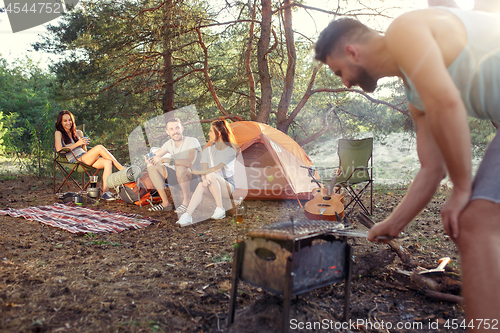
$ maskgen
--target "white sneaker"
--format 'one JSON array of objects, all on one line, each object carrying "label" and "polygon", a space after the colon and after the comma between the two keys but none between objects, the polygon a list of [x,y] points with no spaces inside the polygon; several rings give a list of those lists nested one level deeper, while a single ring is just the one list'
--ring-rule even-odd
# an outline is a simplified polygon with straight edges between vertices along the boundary
[{"label": "white sneaker", "polygon": [[187,213],[183,213],[179,219],[176,223],[180,225],[182,227],[188,226],[194,223],[193,222],[192,216],[191,216]]},{"label": "white sneaker", "polygon": [[211,215],[211,219],[222,219],[226,217],[226,213],[224,209],[220,207],[216,207],[216,208],[212,216]]}]

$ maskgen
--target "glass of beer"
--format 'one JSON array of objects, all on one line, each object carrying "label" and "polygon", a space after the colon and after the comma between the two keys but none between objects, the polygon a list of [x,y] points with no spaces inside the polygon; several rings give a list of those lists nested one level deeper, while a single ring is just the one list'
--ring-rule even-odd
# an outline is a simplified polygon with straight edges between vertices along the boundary
[{"label": "glass of beer", "polygon": [[247,209],[246,204],[243,202],[241,202],[239,206],[236,209],[236,222],[239,223],[243,223],[243,221],[244,221]]}]

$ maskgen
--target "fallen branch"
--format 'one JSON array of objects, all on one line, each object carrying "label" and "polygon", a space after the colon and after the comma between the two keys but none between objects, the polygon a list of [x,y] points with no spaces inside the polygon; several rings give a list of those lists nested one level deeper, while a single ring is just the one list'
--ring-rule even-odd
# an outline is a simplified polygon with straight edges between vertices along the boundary
[{"label": "fallen branch", "polygon": [[419,270],[415,270],[411,272],[410,277],[411,280],[418,288],[423,289],[430,289],[435,291],[439,291],[439,286],[438,282],[431,278],[423,276],[417,271]]},{"label": "fallen branch", "polygon": [[[391,248],[391,249],[397,253],[401,260],[404,264],[411,265],[412,260],[411,259],[411,254],[396,240],[392,240],[387,243]],[[369,229],[375,225],[375,223],[368,217],[365,214],[361,213],[357,215],[358,221]]]},{"label": "fallen branch", "polygon": [[[393,270],[393,272],[409,278],[411,279],[412,285],[406,285],[407,290],[414,290],[427,297],[444,301],[456,303],[463,303],[463,297],[444,292],[444,290],[453,290],[449,285],[459,286],[461,282],[457,281],[451,282],[445,280],[454,280],[446,277],[439,277],[437,281],[430,277],[426,277],[418,274],[418,272],[422,270],[417,269],[411,272],[403,270]],[[400,290],[402,290],[400,286],[376,281],[376,283],[390,289],[390,287]],[[460,291],[455,288],[455,292]],[[441,280],[444,278],[445,281]]]},{"label": "fallen branch", "polygon": [[410,290],[403,285],[391,283],[383,281],[376,280],[375,283],[387,289],[396,289],[402,291],[408,291]]},{"label": "fallen branch", "polygon": [[463,303],[463,297],[446,293],[444,293],[427,289],[423,289],[419,290],[419,294],[420,293],[427,297],[449,302],[458,303]]}]

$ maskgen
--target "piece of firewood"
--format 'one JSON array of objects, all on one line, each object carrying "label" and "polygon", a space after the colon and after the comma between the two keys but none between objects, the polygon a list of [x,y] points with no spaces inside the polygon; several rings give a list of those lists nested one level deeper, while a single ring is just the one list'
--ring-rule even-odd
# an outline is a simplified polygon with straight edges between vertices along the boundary
[{"label": "piece of firewood", "polygon": [[427,297],[445,301],[456,303],[463,303],[463,297],[446,293],[444,293],[432,290],[426,289],[421,289],[419,292]]},{"label": "piece of firewood", "polygon": [[436,291],[440,290],[439,289],[439,283],[433,279],[420,274],[419,275],[419,270],[415,270],[411,272],[410,277],[411,280],[418,288],[423,289],[430,289]]},{"label": "piece of firewood", "polygon": [[[411,259],[411,255],[396,239],[389,241],[387,244],[391,247],[393,251],[395,251],[400,258],[403,263],[406,264],[410,265],[412,260]],[[370,218],[365,215],[361,213],[357,215],[358,221],[369,229],[375,225],[375,224]]]},{"label": "piece of firewood", "polygon": [[462,285],[461,281],[455,279],[449,276],[445,275],[441,276],[433,277],[439,284],[440,286],[439,291],[441,292],[445,292],[455,294],[459,294],[461,293]]},{"label": "piece of firewood", "polygon": [[410,290],[403,285],[398,283],[391,283],[383,281],[375,280],[375,283],[387,289],[396,289],[402,291],[408,291]]}]

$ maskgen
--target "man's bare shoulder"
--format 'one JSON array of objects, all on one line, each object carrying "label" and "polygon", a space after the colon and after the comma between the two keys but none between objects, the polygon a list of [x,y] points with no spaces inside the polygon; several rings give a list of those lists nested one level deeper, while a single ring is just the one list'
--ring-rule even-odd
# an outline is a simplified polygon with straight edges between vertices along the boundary
[{"label": "man's bare shoulder", "polygon": [[405,13],[395,19],[389,26],[385,34],[386,38],[391,39],[408,38],[404,34],[411,33],[416,33],[429,26],[430,16],[434,16],[436,13],[434,9],[423,9],[421,10],[417,10]]},{"label": "man's bare shoulder", "polygon": [[428,8],[426,9],[415,10],[403,14],[396,18],[389,26],[385,35],[388,36],[398,36],[409,31],[417,32],[426,28],[431,30],[436,22],[448,21],[446,19],[456,16],[445,10],[438,8]]},{"label": "man's bare shoulder", "polygon": [[388,49],[394,57],[400,66],[404,67],[405,60],[418,65],[418,58],[431,54],[430,49],[435,48],[434,56],[440,53],[440,61],[445,60],[446,67],[449,66],[464,47],[467,41],[465,30],[461,22],[455,15],[448,11],[440,8],[430,8],[409,12],[404,14],[394,20],[389,27],[385,35],[385,41]]}]

